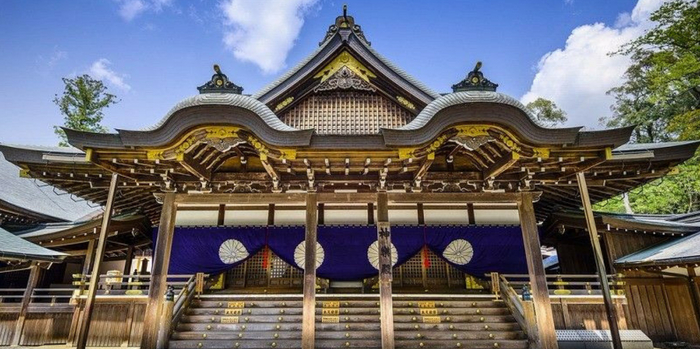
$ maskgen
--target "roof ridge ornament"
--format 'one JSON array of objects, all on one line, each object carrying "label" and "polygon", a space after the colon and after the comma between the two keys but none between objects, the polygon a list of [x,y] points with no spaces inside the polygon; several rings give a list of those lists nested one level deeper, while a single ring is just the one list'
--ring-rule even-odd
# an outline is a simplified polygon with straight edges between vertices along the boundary
[{"label": "roof ridge ornament", "polygon": [[[347,4],[343,4],[343,12],[342,16],[338,16],[334,24],[330,26],[323,40],[318,44],[321,46],[333,37],[336,33],[341,32],[351,31],[353,33],[362,41],[367,45],[371,47],[371,43],[367,40],[362,30],[360,25],[355,24],[354,17],[347,15]],[[344,40],[347,38],[345,36]]]},{"label": "roof ridge ornament", "polygon": [[201,94],[208,93],[226,93],[241,94],[243,90],[242,87],[235,84],[228,79],[227,75],[223,74],[218,64],[214,64],[213,68],[216,73],[212,75],[211,80],[202,85],[197,88]]},{"label": "roof ridge ornament", "polygon": [[498,84],[492,82],[484,77],[483,73],[480,70],[482,65],[482,61],[478,61],[475,66],[473,70],[469,72],[466,78],[460,82],[452,86],[453,92],[470,91],[496,91]]}]

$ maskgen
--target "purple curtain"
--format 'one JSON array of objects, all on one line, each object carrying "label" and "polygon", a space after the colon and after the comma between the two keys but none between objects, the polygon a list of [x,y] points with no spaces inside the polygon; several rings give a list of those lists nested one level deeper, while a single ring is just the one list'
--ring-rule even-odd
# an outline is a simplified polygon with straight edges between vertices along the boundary
[{"label": "purple curtain", "polygon": [[[400,265],[427,246],[436,254],[461,271],[480,278],[492,271],[503,273],[527,273],[521,230],[519,226],[429,226],[392,226],[392,241],[397,256],[395,265]],[[304,261],[303,253],[305,228],[301,226],[272,226],[268,227],[177,227],[175,231],[169,274],[189,274],[197,272],[218,273],[231,269],[259,251],[266,245],[278,256],[287,263],[298,268]],[[334,280],[356,280],[376,276],[378,270],[371,264],[376,262],[376,249],[371,248],[377,237],[376,226],[318,226],[318,241],[323,253],[318,252],[317,276]]]}]

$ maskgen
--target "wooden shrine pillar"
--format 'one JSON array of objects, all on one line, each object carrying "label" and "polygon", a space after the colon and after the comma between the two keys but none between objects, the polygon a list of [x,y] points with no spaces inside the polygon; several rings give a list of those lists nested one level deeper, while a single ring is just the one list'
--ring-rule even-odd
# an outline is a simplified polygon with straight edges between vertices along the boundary
[{"label": "wooden shrine pillar", "polygon": [[153,255],[153,261],[146,310],[144,317],[143,331],[143,335],[140,348],[155,349],[157,340],[158,326],[159,321],[167,287],[167,276],[174,232],[177,207],[175,200],[176,193],[166,193],[164,196],[158,233]]},{"label": "wooden shrine pillar", "polygon": [[586,182],[585,176],[583,172],[577,172],[576,175],[581,199],[594,257],[602,292],[605,306],[614,349],[622,349],[622,345],[619,332],[618,318],[616,313],[616,309],[613,303],[605,266],[595,220],[592,209]]},{"label": "wooden shrine pillar", "polygon": [[30,273],[26,288],[20,305],[19,313],[11,343],[12,346],[19,346],[23,330],[29,305],[31,301],[31,297],[38,282],[41,273],[41,269],[38,262],[31,262]]},{"label": "wooden shrine pillar", "polygon": [[392,288],[392,274],[393,270],[390,225],[388,217],[388,197],[386,191],[381,191],[377,193],[377,235],[379,258],[378,257],[379,275],[380,307],[380,315],[381,337],[382,349],[394,349],[394,326],[393,311]]},{"label": "wooden shrine pillar", "polygon": [[521,192],[518,204],[518,208],[527,264],[531,287],[532,298],[535,311],[537,328],[536,347],[543,349],[557,349],[558,345],[555,330],[553,314],[551,306],[542,256],[538,230],[533,203],[534,198],[533,193],[525,192]]},{"label": "wooden shrine pillar", "polygon": [[302,349],[314,349],[315,343],[315,304],[316,270],[317,238],[318,206],[318,200],[316,192],[308,192],[306,198],[305,253],[304,273],[303,296],[302,340]]},{"label": "wooden shrine pillar", "polygon": [[[84,281],[86,280],[86,276],[90,274],[90,267],[92,266],[95,253],[96,238],[88,240],[88,244],[81,273],[80,284],[78,287],[78,296],[82,296],[85,290]],[[84,309],[84,304],[79,297],[78,302],[75,307],[69,334],[68,342],[73,343],[74,346],[77,345],[77,335],[80,331],[81,317],[82,312]]]},{"label": "wooden shrine pillar", "polygon": [[123,270],[123,274],[126,275],[131,275],[132,270],[131,270],[133,258],[134,248],[134,246],[132,245],[128,247],[125,258],[125,262]]},{"label": "wooden shrine pillar", "polygon": [[95,303],[95,298],[100,279],[99,272],[106,246],[107,235],[112,214],[115,194],[118,180],[118,174],[113,172],[111,180],[99,235],[95,245],[96,250],[94,258],[88,290],[78,335],[78,339],[76,345],[78,349],[86,349],[92,313]]}]

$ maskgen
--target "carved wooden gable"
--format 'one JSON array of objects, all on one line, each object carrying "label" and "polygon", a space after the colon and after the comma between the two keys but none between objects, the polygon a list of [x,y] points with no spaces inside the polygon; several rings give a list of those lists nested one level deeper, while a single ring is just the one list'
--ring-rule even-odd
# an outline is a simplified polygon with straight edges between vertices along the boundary
[{"label": "carved wooden gable", "polygon": [[395,128],[405,125],[414,118],[418,110],[411,97],[407,96],[388,81],[382,78],[355,57],[347,50],[342,50],[322,68],[309,76],[305,83],[292,89],[273,108],[282,121],[288,125],[300,129],[314,129],[318,135],[361,135],[378,134],[381,128]]}]

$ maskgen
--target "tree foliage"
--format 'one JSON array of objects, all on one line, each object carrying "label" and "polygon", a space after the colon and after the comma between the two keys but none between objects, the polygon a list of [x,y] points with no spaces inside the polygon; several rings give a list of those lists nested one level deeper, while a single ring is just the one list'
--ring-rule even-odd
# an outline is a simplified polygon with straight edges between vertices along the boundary
[{"label": "tree foliage", "polygon": [[535,116],[537,121],[543,126],[548,127],[553,127],[564,124],[567,120],[567,113],[561,109],[552,101],[543,98],[539,98],[527,104],[526,107]]},{"label": "tree foliage", "polygon": [[[64,86],[64,91],[60,98],[57,94],[53,101],[59,107],[60,111],[64,116],[64,122],[62,126],[75,130],[97,132],[103,133],[108,131],[101,123],[104,116],[103,110],[113,104],[118,102],[116,96],[107,92],[107,88],[102,81],[93,79],[89,75],[85,74],[74,78],[63,78]],[[61,140],[59,146],[68,146],[67,139],[64,131],[58,126],[54,126],[54,130]]]},{"label": "tree foliage", "polygon": [[[615,103],[612,107],[612,115],[601,120],[609,127],[637,125],[633,134],[633,142],[652,142],[700,139],[700,29],[700,4],[698,0],[672,0],[664,4],[649,17],[656,25],[640,37],[622,46],[616,54],[628,55],[632,62],[625,75],[625,83],[608,92],[615,97]],[[700,209],[700,159],[697,155],[692,159],[677,167],[679,174],[667,176],[631,191],[629,197],[631,206],[636,213],[681,213]],[[621,198],[617,197],[597,205],[597,209],[616,212],[624,212]]]}]

